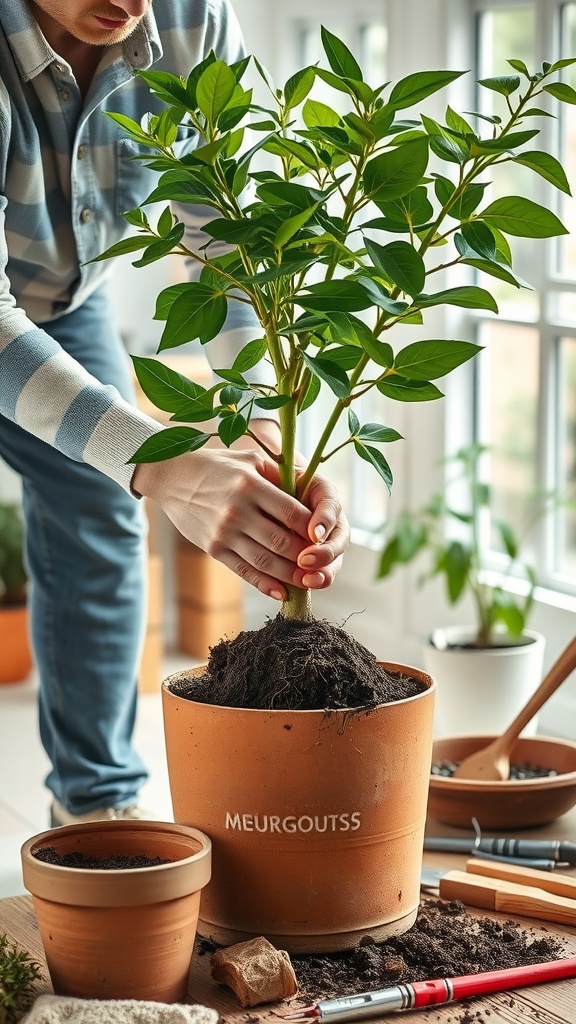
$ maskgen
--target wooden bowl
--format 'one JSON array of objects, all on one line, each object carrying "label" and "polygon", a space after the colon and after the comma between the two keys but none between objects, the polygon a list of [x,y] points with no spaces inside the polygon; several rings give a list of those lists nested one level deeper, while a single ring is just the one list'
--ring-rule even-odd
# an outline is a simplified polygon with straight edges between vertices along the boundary
[{"label": "wooden bowl", "polygon": [[[557,771],[557,776],[523,780],[497,781],[471,780],[431,775],[428,802],[428,813],[441,822],[470,829],[473,817],[477,819],[482,830],[510,830],[540,825],[554,820],[576,805],[576,743],[549,737],[519,737],[512,749],[511,763],[545,767]],[[462,735],[442,738],[434,741],[432,759],[433,764],[443,761],[457,763],[466,756],[488,745],[495,736]]]}]

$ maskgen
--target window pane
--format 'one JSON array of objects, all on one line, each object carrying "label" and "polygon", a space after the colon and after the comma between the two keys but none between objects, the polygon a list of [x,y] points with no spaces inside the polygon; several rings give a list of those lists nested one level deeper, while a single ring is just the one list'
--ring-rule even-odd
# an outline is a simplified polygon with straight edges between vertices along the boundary
[{"label": "window pane", "polygon": [[[486,347],[479,357],[490,403],[480,427],[482,440],[486,439],[491,449],[490,469],[492,492],[492,515],[510,523],[520,535],[524,533],[530,509],[541,490],[537,469],[537,410],[539,379],[539,337],[536,329],[487,322],[480,331],[480,344]],[[523,554],[529,558],[530,552],[523,543]]]},{"label": "window pane", "polygon": [[[558,401],[558,478],[557,485],[560,493],[569,497],[574,495],[576,479],[576,338],[562,338],[559,344]],[[555,552],[555,570],[563,575],[576,575],[576,512],[561,508],[556,515],[557,530]]]},{"label": "window pane", "polygon": [[[532,5],[504,7],[482,13],[479,17],[478,79],[514,73],[507,61],[511,59],[522,59],[530,70],[535,65],[535,11]],[[539,317],[538,293],[528,290],[519,290],[491,278],[489,288],[497,301],[501,316],[531,322]],[[522,195],[537,201],[539,184],[536,174],[519,165],[510,164],[490,169],[490,180],[495,183],[495,192],[499,195]],[[513,264],[515,272],[529,284],[534,285],[534,272],[542,258],[541,242],[524,238],[513,238],[512,242]],[[503,98],[492,90],[478,87],[479,111],[487,115],[507,116]],[[490,189],[486,189],[486,201],[490,202]],[[484,133],[487,126],[483,123]]]}]

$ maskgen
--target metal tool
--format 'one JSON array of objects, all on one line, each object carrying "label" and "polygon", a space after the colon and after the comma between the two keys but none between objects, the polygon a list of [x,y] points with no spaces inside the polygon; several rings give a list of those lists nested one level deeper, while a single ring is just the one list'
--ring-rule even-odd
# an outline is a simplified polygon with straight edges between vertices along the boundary
[{"label": "metal tool", "polygon": [[470,906],[517,915],[521,915],[572,926],[576,925],[576,879],[543,873],[537,870],[478,858],[466,860],[465,871],[456,870],[440,871],[424,867],[421,877],[421,888],[431,890],[437,890],[441,898],[452,900],[457,899]]},{"label": "metal tool", "polygon": [[321,1001],[279,1016],[288,1021],[343,1021],[370,1017],[393,1011],[407,1010],[444,1003],[556,979],[576,976],[576,956],[565,959],[520,967],[452,978],[409,983],[401,983],[381,991],[369,992]]},{"label": "metal tool", "polygon": [[572,866],[576,865],[576,843],[567,841],[553,841],[504,838],[452,837],[430,837],[424,839],[424,850],[428,851],[489,854],[507,859],[509,863],[519,860],[529,861],[535,858],[551,860],[559,867],[562,862]]}]

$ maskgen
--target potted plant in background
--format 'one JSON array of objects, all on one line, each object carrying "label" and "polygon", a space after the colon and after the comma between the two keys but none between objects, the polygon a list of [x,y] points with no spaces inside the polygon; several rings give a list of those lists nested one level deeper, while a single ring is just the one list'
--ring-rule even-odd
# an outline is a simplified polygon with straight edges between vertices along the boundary
[{"label": "potted plant in background", "polygon": [[[165,322],[159,352],[196,339],[208,344],[222,328],[229,303],[249,303],[260,326],[231,367],[217,368],[218,383],[206,389],[152,358],[133,359],[145,395],[177,423],[153,436],[133,456],[135,462],[160,460],[202,447],[213,431],[190,426],[216,420],[218,437],[228,446],[249,432],[253,405],[278,413],[282,437],[281,452],[267,452],[278,464],[281,488],[304,499],[314,473],[341,445],[350,445],[391,487],[392,473],[379,445],[400,439],[394,427],[361,421],[351,405],[370,390],[399,401],[430,401],[442,397],[435,382],[479,351],[470,341],[431,338],[405,345],[404,325],[423,324],[426,309],[447,304],[498,311],[492,294],[479,285],[435,286],[444,264],[461,263],[518,286],[506,234],[547,237],[567,231],[551,211],[519,196],[486,197],[491,165],[514,159],[536,135],[534,98],[555,88],[548,80],[568,62],[557,62],[532,76],[520,61],[511,61],[516,74],[482,83],[505,97],[505,117],[466,119],[448,106],[444,124],[424,114],[407,121],[402,114],[460,77],[457,71],[423,71],[375,89],[369,86],[355,57],[334,34],[321,29],[328,67],[304,67],[279,89],[259,62],[255,64],[273,100],[264,109],[241,82],[250,58],[229,67],[212,53],[184,79],[166,72],[140,72],[151,89],[151,116],[144,127],[120,115],[110,115],[133,141],[153,152],[137,157],[161,174],[156,188],[138,208],[125,214],[137,233],[111,247],[101,258],[141,251],[136,267],[177,252],[201,265],[200,281],[170,286],[158,295],[156,317]],[[200,931],[226,943],[262,934],[291,952],[346,949],[368,933],[377,939],[408,929],[416,915],[432,739],[433,681],[409,666],[381,665],[344,630],[312,619],[308,593],[292,588],[280,615],[260,629],[215,646],[206,667],[165,681],[163,699],[170,783],[176,820],[197,824],[214,839],[213,875],[203,897]],[[203,203],[215,211],[204,227],[207,245],[197,253],[187,249],[180,224],[168,204],[153,227],[144,211],[147,203]],[[295,466],[296,419],[315,402],[322,389],[333,402],[304,473]],[[523,161],[560,188],[568,188],[563,170],[551,155],[524,150]],[[245,375],[265,357],[275,369],[276,386],[247,380]],[[312,96],[317,79],[334,91],[336,109]],[[191,134],[198,146],[179,150],[182,132]],[[343,441],[333,434],[344,416],[348,426]],[[210,242],[228,243],[228,255],[217,255]]]},{"label": "potted plant in background", "polygon": [[[391,524],[385,525],[386,542],[378,563],[377,577],[381,579],[427,555],[428,566],[419,579],[419,586],[436,577],[444,578],[446,600],[451,606],[471,597],[475,616],[475,624],[434,629],[424,648],[424,665],[437,681],[435,725],[438,735],[451,735],[469,732],[497,734],[515,717],[542,679],[545,636],[526,627],[532,609],[536,582],[534,568],[522,558],[519,537],[509,523],[492,516],[490,522],[502,559],[500,569],[490,568],[483,538],[482,520],[490,516],[491,493],[489,485],[480,478],[480,465],[489,448],[474,443],[457,451],[446,463],[456,470],[447,482],[446,493],[435,493],[421,509],[402,511]],[[526,530],[545,512],[550,500],[545,495],[531,503],[531,522],[526,522]],[[506,585],[513,579],[521,580],[519,596]],[[537,732],[537,717],[526,728],[525,735]],[[448,499],[456,487],[457,500]]]},{"label": "potted plant in background", "polygon": [[0,503],[0,683],[20,682],[30,674],[32,663],[28,635],[27,576],[24,564],[23,539],[23,524],[19,507],[16,503]]}]

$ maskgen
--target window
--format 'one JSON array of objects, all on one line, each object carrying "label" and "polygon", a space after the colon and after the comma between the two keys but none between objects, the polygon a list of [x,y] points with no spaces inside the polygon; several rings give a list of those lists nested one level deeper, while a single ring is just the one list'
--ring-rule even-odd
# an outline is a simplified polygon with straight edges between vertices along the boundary
[{"label": "window", "polygon": [[[474,367],[475,419],[473,431],[492,448],[490,479],[493,491],[493,515],[507,518],[521,531],[526,526],[528,506],[553,489],[574,499],[576,478],[574,385],[576,332],[576,201],[521,165],[508,165],[500,170],[499,191],[528,197],[555,210],[571,234],[547,241],[513,238],[514,270],[534,287],[532,291],[490,282],[499,306],[499,315],[471,317],[480,344],[485,346]],[[474,3],[478,79],[513,73],[506,60],[510,57],[523,59],[530,70],[537,70],[543,62],[576,54],[576,3],[503,3]],[[532,531],[533,556],[542,585],[576,594],[576,515],[563,505]],[[555,151],[572,182],[576,176],[576,117],[573,107],[561,103],[557,119],[538,118],[534,125],[542,129],[532,148]],[[482,88],[475,102],[483,102],[485,113],[502,113],[502,99]],[[570,66],[562,72],[562,81],[574,86],[576,74]],[[541,93],[536,104],[547,108],[547,97]],[[493,109],[486,108],[493,98]]]}]

